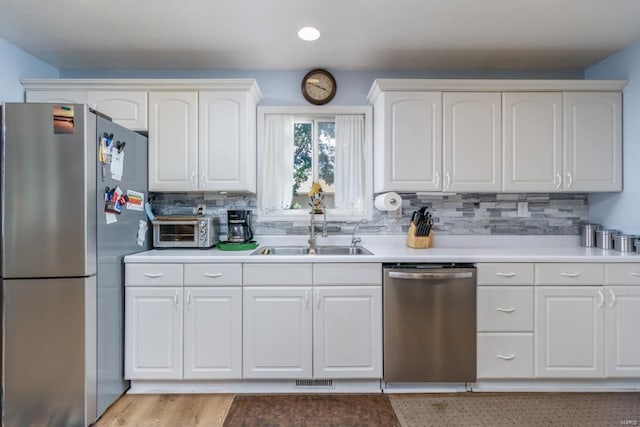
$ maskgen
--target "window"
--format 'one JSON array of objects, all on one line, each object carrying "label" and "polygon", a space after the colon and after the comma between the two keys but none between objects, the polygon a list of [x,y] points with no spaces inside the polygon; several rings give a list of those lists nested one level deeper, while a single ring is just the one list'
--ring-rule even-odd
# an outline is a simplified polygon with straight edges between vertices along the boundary
[{"label": "window", "polygon": [[312,182],[319,182],[323,190],[328,219],[348,221],[371,217],[372,194],[371,157],[371,107],[259,107],[258,112],[258,220],[289,220],[306,219],[310,211],[308,193]]},{"label": "window", "polygon": [[306,206],[309,201],[308,195],[312,182],[319,182],[324,193],[324,204],[327,209],[335,208],[335,158],[336,154],[335,137],[335,117],[294,117],[293,121],[294,149],[293,161],[294,173],[294,180],[292,198],[292,202],[289,209],[300,209]]}]

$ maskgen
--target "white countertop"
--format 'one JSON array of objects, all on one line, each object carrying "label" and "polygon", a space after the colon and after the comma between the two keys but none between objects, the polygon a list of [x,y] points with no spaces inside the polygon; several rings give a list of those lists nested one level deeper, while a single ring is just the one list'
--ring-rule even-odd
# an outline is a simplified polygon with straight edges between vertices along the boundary
[{"label": "white countertop", "polygon": [[[405,235],[370,235],[362,234],[360,245],[371,251],[374,255],[356,255],[344,256],[322,255],[250,255],[256,250],[242,251],[222,251],[215,248],[203,250],[195,249],[156,249],[125,256],[125,263],[221,263],[232,262],[255,263],[328,262],[640,262],[640,255],[634,252],[626,253],[595,248],[586,248],[579,246],[579,236],[523,236],[449,235],[435,236],[433,249],[415,249],[405,246]],[[279,245],[307,245],[307,236],[254,236],[260,247]],[[338,235],[325,238],[318,238],[318,245],[349,245],[350,235]]]}]

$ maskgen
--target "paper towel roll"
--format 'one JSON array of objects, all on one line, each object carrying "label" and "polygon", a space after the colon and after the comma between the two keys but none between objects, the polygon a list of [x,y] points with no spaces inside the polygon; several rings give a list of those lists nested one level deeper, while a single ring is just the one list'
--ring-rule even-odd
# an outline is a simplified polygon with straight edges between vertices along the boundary
[{"label": "paper towel roll", "polygon": [[388,192],[376,196],[374,204],[377,209],[383,211],[394,211],[401,208],[402,203],[402,199],[400,195],[395,192]]}]

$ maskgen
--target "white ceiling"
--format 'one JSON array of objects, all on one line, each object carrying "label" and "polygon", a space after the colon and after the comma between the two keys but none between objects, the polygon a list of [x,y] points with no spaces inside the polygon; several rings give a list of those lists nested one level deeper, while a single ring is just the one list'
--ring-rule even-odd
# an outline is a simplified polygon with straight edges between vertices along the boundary
[{"label": "white ceiling", "polygon": [[[281,70],[304,69],[318,66],[340,70],[495,69],[579,69],[590,65],[640,40],[640,0],[54,0],[0,0],[0,37],[60,69],[226,69]],[[297,29],[307,25],[316,26],[323,34],[317,42],[304,42],[296,37]]]}]

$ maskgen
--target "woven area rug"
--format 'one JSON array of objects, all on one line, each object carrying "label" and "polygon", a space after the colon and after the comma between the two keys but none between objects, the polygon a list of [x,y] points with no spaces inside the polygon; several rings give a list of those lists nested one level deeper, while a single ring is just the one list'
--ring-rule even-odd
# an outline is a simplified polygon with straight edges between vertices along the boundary
[{"label": "woven area rug", "polygon": [[390,395],[390,401],[402,426],[410,427],[449,426],[590,426],[596,427],[613,426],[640,426],[640,393],[462,393],[464,394],[406,395]]},{"label": "woven area rug", "polygon": [[382,394],[368,394],[364,395],[344,394],[316,394],[312,395],[300,394],[287,395],[236,395],[224,423],[224,426],[258,426],[265,427],[269,426],[324,427],[330,426],[334,427],[379,426],[400,427],[387,396]]}]

